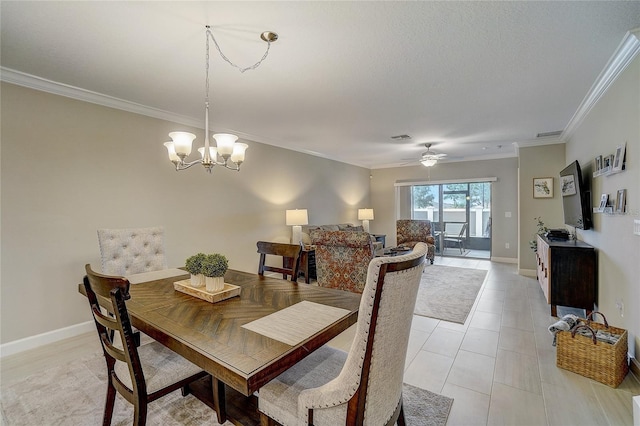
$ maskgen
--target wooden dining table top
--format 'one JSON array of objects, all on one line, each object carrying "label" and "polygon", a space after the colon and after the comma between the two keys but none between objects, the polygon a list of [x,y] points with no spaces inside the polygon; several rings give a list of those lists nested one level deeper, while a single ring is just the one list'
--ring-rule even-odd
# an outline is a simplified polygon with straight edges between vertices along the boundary
[{"label": "wooden dining table top", "polygon": [[[188,278],[189,274],[130,285],[131,298],[126,302],[133,326],[197,365],[230,387],[247,396],[252,394],[265,384],[352,325],[356,322],[360,300],[360,294],[331,289],[228,269],[224,282],[242,287],[240,296],[214,303],[209,302],[175,290],[173,283]],[[249,330],[241,326],[303,301],[307,301],[346,310],[345,316],[330,324],[299,343],[291,345]],[[292,322],[292,328],[306,320],[304,316]],[[80,283],[79,291],[85,295],[84,286]]]}]

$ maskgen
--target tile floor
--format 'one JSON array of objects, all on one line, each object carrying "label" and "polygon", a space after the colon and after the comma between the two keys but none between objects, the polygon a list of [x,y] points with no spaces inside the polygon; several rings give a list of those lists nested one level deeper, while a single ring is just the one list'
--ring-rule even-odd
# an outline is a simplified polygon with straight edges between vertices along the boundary
[{"label": "tile floor", "polygon": [[[554,322],[536,280],[517,275],[515,265],[476,259],[437,256],[435,264],[489,270],[484,284],[465,324],[456,324],[419,316],[414,317],[405,368],[405,382],[455,398],[447,425],[456,425],[633,425],[631,397],[640,394],[640,384],[631,373],[616,390],[555,366],[555,351],[547,327]],[[56,363],[64,363],[100,349],[94,333],[89,333],[38,349],[3,358],[1,366],[1,384],[6,385]],[[332,345],[348,350],[353,334],[353,327],[332,341]]]},{"label": "tile floor", "polygon": [[447,425],[633,425],[631,397],[640,394],[640,382],[630,373],[617,390],[556,367],[556,354],[547,327],[558,319],[550,316],[550,312],[536,279],[517,275],[515,265],[465,258],[436,257],[436,264],[489,270],[488,274],[465,324],[461,325],[419,316],[414,317],[406,362],[405,382],[454,398],[454,403]]}]

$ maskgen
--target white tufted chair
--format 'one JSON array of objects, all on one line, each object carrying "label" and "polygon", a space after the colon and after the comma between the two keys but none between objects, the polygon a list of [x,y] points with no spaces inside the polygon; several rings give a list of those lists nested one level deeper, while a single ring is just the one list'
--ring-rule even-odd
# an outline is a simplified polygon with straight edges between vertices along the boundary
[{"label": "white tufted chair", "polygon": [[299,425],[331,426],[356,424],[373,425],[392,425],[397,421],[399,425],[405,425],[402,404],[402,390],[404,366],[414,306],[428,248],[425,243],[418,242],[411,253],[402,256],[374,258],[369,265],[366,284],[361,299],[355,338],[348,354],[325,345],[260,389],[259,394],[259,408],[262,424],[272,425],[274,421],[286,426]]},{"label": "white tufted chair", "polygon": [[102,272],[109,275],[125,276],[145,272],[167,269],[167,262],[165,257],[164,236],[164,227],[150,227],[148,228],[113,229],[98,229],[97,233],[101,252]]}]

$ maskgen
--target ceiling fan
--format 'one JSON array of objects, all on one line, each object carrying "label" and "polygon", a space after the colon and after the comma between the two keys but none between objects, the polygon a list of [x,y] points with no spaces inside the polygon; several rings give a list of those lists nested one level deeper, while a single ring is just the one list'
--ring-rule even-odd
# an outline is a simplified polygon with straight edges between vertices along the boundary
[{"label": "ceiling fan", "polygon": [[420,159],[420,163],[426,167],[431,167],[435,165],[437,161],[447,156],[447,154],[441,153],[437,153],[430,150],[430,147],[433,145],[430,143],[426,143],[425,146],[427,149],[427,151],[423,152]]}]

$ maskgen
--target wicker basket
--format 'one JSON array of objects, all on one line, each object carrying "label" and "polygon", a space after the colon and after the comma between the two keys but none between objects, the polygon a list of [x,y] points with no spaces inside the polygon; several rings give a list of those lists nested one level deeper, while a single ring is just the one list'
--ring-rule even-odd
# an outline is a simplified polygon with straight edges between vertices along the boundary
[{"label": "wicker basket", "polygon": [[[628,339],[626,330],[609,326],[604,315],[598,312],[594,312],[585,320],[580,320],[588,324],[575,327],[570,331],[560,331],[557,335],[557,366],[592,379],[609,386],[615,388],[624,380],[629,368],[627,360]],[[605,330],[621,336],[614,345],[596,340],[594,330]],[[583,336],[575,332],[580,328],[591,329],[592,337]],[[604,319],[604,324],[589,321],[595,313],[599,313]]]}]

